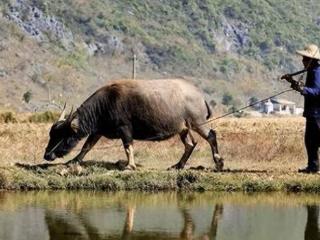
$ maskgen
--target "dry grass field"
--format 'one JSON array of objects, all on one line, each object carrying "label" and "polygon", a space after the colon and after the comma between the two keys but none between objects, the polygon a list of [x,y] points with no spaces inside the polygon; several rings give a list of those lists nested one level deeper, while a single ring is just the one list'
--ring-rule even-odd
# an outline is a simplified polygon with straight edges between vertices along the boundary
[{"label": "dry grass field", "polygon": [[[225,171],[221,173],[212,172],[214,166],[212,159],[209,145],[195,134],[198,144],[186,167],[192,170],[176,171],[166,171],[166,169],[177,162],[183,153],[183,146],[178,137],[163,142],[146,142],[136,141],[134,145],[136,162],[138,166],[137,171],[120,171],[115,169],[120,160],[125,160],[125,153],[119,140],[102,139],[85,158],[85,163],[80,166],[68,166],[61,164],[69,160],[79,152],[83,141],[67,157],[55,161],[49,165],[43,159],[44,150],[48,140],[48,133],[52,123],[30,123],[23,121],[0,125],[0,189],[91,189],[114,190],[138,190],[149,191],[186,189],[191,190],[226,191],[303,191],[316,192],[320,191],[320,185],[319,176],[301,174],[297,173],[297,168],[305,166],[307,160],[303,142],[304,128],[304,118],[226,118],[210,123],[217,132],[220,154],[225,158]],[[205,168],[195,170],[199,165]]]},{"label": "dry grass field", "polygon": [[[227,118],[210,123],[211,127],[217,131],[219,148],[220,153],[225,159],[225,167],[231,169],[236,169],[278,171],[291,172],[302,166],[306,163],[306,159],[303,141],[304,129],[304,119],[302,118]],[[0,165],[12,165],[16,163],[22,163],[37,164],[46,163],[43,159],[44,150],[48,141],[48,133],[52,123],[10,123],[0,125]],[[146,142],[136,141],[134,144],[136,162],[141,165],[143,169],[165,169],[177,162],[183,153],[184,148],[178,136],[169,140],[160,142]],[[125,159],[125,154],[120,140],[114,140],[102,139],[85,158],[86,162],[88,160],[114,162]],[[198,140],[198,144],[186,167],[195,167],[201,165],[205,167],[213,167],[213,164],[209,145],[195,133],[194,136]],[[60,163],[69,160],[79,152],[83,143],[82,141],[71,154],[62,159],[54,161]]]}]

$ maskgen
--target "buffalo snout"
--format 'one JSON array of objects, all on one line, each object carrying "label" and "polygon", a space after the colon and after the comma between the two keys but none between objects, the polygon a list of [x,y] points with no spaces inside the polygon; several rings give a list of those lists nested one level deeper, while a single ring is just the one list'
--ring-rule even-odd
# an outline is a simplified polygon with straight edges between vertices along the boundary
[{"label": "buffalo snout", "polygon": [[57,156],[53,153],[45,153],[44,155],[44,159],[48,161],[53,161],[56,157]]}]

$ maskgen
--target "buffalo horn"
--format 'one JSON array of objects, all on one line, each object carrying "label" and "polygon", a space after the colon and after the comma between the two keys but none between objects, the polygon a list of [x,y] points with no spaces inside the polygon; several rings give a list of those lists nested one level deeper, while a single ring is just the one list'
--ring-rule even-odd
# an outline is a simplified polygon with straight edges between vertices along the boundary
[{"label": "buffalo horn", "polygon": [[67,122],[70,121],[71,121],[73,112],[73,105],[71,109],[69,116],[68,114]]},{"label": "buffalo horn", "polygon": [[58,121],[64,121],[65,119],[66,107],[66,103],[65,103],[61,114]]}]

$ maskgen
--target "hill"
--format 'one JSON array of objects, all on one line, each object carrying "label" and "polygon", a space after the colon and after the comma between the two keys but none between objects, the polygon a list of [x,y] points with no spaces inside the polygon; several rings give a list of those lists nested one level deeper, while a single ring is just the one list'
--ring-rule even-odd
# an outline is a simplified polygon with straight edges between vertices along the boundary
[{"label": "hill", "polygon": [[[219,104],[225,95],[233,96],[230,105],[243,106],[250,97],[263,98],[289,86],[278,80],[279,75],[301,69],[300,58],[295,55],[295,51],[312,42],[319,45],[320,41],[316,37],[320,27],[320,2],[307,0],[246,0],[242,1],[230,0],[184,0],[180,1],[168,0],[124,0],[120,1],[102,0],[59,0],[55,1],[43,0],[2,0],[0,4],[0,105],[6,108],[12,108],[22,111],[39,111],[54,107],[66,100],[71,104],[79,104],[97,88],[111,79],[131,78],[133,51],[137,57],[137,78],[163,78],[184,77],[203,89],[208,98]],[[301,102],[301,98],[294,93],[286,97]]]}]

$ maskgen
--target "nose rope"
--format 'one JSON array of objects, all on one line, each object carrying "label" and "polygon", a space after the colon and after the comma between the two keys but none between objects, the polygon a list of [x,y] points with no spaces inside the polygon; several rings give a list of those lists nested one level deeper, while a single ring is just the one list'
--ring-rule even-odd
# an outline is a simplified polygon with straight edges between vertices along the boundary
[{"label": "nose rope", "polygon": [[59,141],[52,149],[48,154],[50,154],[62,143],[63,139]]}]

